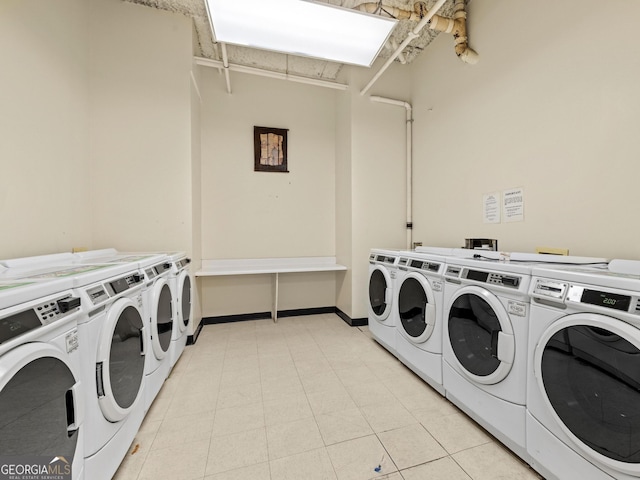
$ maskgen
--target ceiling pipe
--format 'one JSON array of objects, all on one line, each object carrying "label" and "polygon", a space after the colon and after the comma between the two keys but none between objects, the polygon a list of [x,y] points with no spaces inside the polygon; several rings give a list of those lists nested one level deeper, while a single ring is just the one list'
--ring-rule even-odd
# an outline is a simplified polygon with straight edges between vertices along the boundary
[{"label": "ceiling pipe", "polygon": [[222,62],[225,76],[227,91],[230,95],[232,93],[230,79],[229,67],[228,56],[226,47],[226,43],[220,43],[221,47],[223,61]]},{"label": "ceiling pipe", "polygon": [[412,107],[410,103],[403,101],[377,96],[370,96],[370,100],[379,103],[384,103],[404,107],[406,111],[406,220],[407,250],[413,249],[412,199],[412,125],[413,121],[412,116]]},{"label": "ceiling pipe", "polygon": [[402,52],[409,43],[414,39],[418,37],[422,29],[428,24],[431,19],[447,0],[437,0],[433,7],[432,7],[420,21],[416,27],[408,34],[406,38],[370,81],[359,94],[363,95],[367,92],[390,65]]},{"label": "ceiling pipe", "polygon": [[465,0],[455,0],[453,18],[446,18],[435,14],[429,24],[430,29],[442,32],[453,34],[455,41],[455,54],[464,62],[470,64],[476,64],[479,59],[478,54],[468,46],[468,41],[466,24],[467,14],[465,8]]},{"label": "ceiling pipe", "polygon": [[[344,84],[294,75],[241,65],[229,63],[225,71],[233,71],[265,77],[295,82],[310,85],[340,90],[347,90],[349,86]],[[214,60],[202,57],[195,57],[194,62],[199,65],[211,67],[220,69],[224,67],[222,62],[218,60]]]}]

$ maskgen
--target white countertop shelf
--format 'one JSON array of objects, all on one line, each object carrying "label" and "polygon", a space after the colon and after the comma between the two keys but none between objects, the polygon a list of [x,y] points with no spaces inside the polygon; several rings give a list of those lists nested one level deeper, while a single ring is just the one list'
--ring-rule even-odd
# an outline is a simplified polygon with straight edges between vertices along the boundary
[{"label": "white countertop shelf", "polygon": [[196,277],[233,275],[265,274],[276,273],[299,273],[306,272],[339,271],[347,270],[347,267],[336,263],[336,257],[288,257],[283,258],[243,259],[222,259],[202,260],[202,269],[194,273]]}]

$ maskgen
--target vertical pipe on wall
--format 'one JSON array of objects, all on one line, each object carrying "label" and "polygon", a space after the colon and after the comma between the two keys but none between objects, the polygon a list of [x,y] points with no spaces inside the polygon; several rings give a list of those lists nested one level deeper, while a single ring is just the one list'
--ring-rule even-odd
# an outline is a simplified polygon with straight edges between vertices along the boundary
[{"label": "vertical pipe on wall", "polygon": [[232,93],[231,88],[228,57],[227,51],[225,43],[220,43],[222,52],[224,70],[227,89],[227,91],[230,95]]},{"label": "vertical pipe on wall", "polygon": [[391,99],[378,96],[370,96],[371,101],[404,107],[406,111],[406,221],[407,249],[411,251],[412,247],[412,186],[412,107],[410,103],[404,101]]}]

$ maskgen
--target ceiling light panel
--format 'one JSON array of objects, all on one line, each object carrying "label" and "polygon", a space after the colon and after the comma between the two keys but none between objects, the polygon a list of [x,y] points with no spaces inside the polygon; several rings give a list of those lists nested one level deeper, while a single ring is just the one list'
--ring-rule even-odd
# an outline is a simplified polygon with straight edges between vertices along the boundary
[{"label": "ceiling light panel", "polygon": [[371,66],[396,24],[396,20],[306,0],[206,0],[207,9],[216,41],[297,55],[319,58],[337,62],[365,66]]}]

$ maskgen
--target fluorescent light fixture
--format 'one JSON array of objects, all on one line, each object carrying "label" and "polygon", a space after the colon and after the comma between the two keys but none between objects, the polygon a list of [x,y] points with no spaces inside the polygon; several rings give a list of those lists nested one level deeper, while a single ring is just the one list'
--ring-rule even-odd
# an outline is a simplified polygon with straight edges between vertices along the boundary
[{"label": "fluorescent light fixture", "polygon": [[396,24],[396,20],[366,13],[305,0],[205,0],[215,40],[217,41],[237,45],[329,60],[337,62],[365,66],[371,66]]}]

